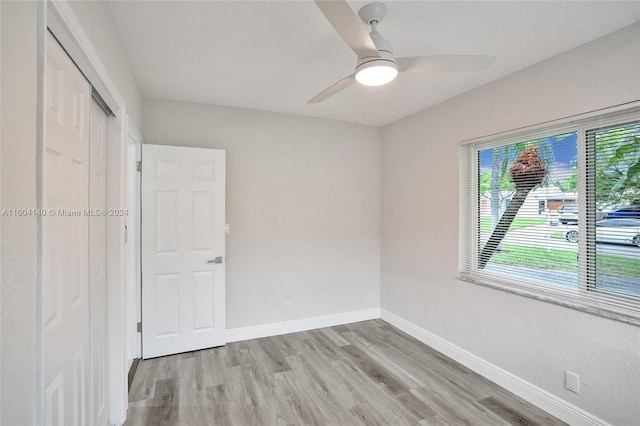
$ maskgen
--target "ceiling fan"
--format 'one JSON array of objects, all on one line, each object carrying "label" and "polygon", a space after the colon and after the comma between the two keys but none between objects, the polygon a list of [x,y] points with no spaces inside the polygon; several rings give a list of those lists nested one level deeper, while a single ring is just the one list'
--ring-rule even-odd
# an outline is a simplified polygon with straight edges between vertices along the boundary
[{"label": "ceiling fan", "polygon": [[[445,71],[477,71],[486,69],[496,60],[495,56],[479,55],[455,55],[395,57],[391,45],[377,30],[377,26],[381,23],[387,12],[387,7],[382,3],[376,2],[365,5],[358,12],[359,18],[345,0],[314,0],[318,7],[346,43],[357,55],[357,62],[354,72],[323,91],[308,101],[308,103],[319,103],[348,87],[356,81],[363,85],[378,86],[386,84],[393,80],[399,72],[414,72],[419,73]],[[360,20],[371,27],[371,32],[367,33]]]}]

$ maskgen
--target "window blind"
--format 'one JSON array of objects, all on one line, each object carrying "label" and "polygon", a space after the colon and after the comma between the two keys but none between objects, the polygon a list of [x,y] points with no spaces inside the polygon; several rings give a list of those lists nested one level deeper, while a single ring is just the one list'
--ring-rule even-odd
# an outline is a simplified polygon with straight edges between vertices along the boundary
[{"label": "window blind", "polygon": [[474,142],[460,147],[460,240],[459,275],[461,279],[506,290],[614,318],[640,324],[640,112],[636,109],[597,116],[501,137]]}]

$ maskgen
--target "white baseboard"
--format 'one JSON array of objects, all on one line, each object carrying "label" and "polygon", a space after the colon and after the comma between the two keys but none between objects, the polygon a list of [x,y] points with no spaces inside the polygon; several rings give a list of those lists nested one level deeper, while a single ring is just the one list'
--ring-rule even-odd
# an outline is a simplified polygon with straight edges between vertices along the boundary
[{"label": "white baseboard", "polygon": [[226,338],[227,342],[233,342],[298,332],[327,327],[374,319],[380,318],[380,308],[369,309],[302,319],[254,326],[229,329],[226,332]]},{"label": "white baseboard", "polygon": [[610,425],[609,423],[554,395],[532,384],[449,342],[386,310],[381,309],[381,318],[401,330],[447,356],[451,358],[506,389],[562,420],[572,425]]}]

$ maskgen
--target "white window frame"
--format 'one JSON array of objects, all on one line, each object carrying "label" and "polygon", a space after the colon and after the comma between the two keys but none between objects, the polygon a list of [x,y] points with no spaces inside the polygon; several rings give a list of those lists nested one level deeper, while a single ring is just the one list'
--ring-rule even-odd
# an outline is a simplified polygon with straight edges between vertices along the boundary
[{"label": "white window frame", "polygon": [[508,275],[493,273],[477,268],[480,248],[479,239],[479,216],[478,193],[479,189],[478,154],[481,150],[508,145],[514,143],[577,131],[578,137],[578,170],[580,178],[578,186],[579,218],[578,223],[580,235],[586,235],[587,220],[589,216],[586,206],[588,202],[586,173],[587,169],[586,136],[588,131],[634,122],[640,122],[640,112],[639,101],[634,103],[562,119],[512,131],[462,142],[460,146],[459,237],[459,267],[458,279],[464,281],[520,295],[636,325],[640,325],[640,303],[633,296],[613,295],[608,292],[599,292],[587,289],[588,276],[587,271],[587,247],[591,242],[586,238],[580,238],[578,248],[580,254],[578,274],[579,287],[570,289],[552,283],[531,278],[511,281]]}]

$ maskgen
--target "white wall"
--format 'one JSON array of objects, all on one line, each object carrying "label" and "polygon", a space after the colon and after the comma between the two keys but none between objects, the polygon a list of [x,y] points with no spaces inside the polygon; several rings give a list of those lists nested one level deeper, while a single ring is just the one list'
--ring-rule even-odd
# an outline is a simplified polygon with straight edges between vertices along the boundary
[{"label": "white wall", "polygon": [[[227,222],[232,226],[227,241],[227,329],[239,328],[379,307],[380,187],[380,148],[379,131],[375,128],[332,121],[250,110],[157,100],[144,101],[143,136],[146,143],[225,149],[227,153]],[[293,303],[293,314],[284,315],[284,302]]]},{"label": "white wall", "polygon": [[108,4],[105,0],[98,1],[69,1],[74,13],[82,25],[83,29],[96,51],[123,99],[127,107],[127,112],[137,128],[142,129],[142,99],[123,43],[119,35]]},{"label": "white wall", "polygon": [[[458,142],[464,140],[640,99],[640,24],[637,24],[392,124],[382,128],[382,216],[381,307],[615,425],[637,424],[640,412],[640,328],[534,300],[456,280],[458,258]],[[581,394],[577,395],[563,389],[565,369],[581,375]]]},{"label": "white wall", "polygon": [[[1,100],[1,136],[0,157],[2,209],[36,209],[36,157],[37,17],[36,2],[1,2]],[[1,216],[0,221],[1,244],[0,259],[2,272],[0,292],[1,327],[2,343],[0,347],[1,389],[0,424],[34,424],[35,403],[36,293],[36,218]]]}]

